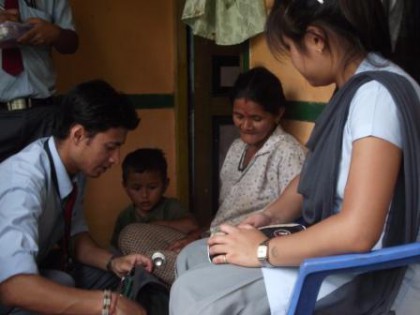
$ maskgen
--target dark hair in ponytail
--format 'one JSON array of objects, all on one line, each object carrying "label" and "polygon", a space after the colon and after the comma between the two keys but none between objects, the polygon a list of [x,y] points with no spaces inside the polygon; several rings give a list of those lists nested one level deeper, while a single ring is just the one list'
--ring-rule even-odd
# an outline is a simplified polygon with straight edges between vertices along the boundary
[{"label": "dark hair in ponytail", "polygon": [[266,25],[266,31],[268,44],[271,50],[275,53],[283,53],[287,50],[284,41],[284,37],[291,39],[299,47],[304,48],[301,44],[309,25],[320,27],[322,29],[331,31],[347,41],[351,49],[349,56],[357,55],[361,53],[376,52],[382,54],[385,58],[390,58],[391,54],[391,45],[388,25],[384,8],[380,0],[275,0],[273,7],[269,15]]}]

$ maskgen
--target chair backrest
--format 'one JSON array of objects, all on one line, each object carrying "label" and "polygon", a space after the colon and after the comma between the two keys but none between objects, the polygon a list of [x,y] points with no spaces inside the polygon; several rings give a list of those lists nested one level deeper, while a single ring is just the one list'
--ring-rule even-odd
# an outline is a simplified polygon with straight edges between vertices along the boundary
[{"label": "chair backrest", "polygon": [[313,314],[313,312],[320,287],[325,277],[331,274],[353,272],[364,273],[378,270],[389,269],[409,265],[415,263],[420,263],[420,242],[385,248],[361,254],[349,254],[309,259],[305,260],[300,267],[299,274],[292,296],[288,311],[288,315],[308,315]]}]

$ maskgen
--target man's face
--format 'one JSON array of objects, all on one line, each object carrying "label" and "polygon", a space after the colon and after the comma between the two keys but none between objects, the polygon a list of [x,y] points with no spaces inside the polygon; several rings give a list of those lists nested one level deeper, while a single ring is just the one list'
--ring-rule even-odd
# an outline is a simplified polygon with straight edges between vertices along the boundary
[{"label": "man's face", "polygon": [[92,137],[83,136],[77,146],[77,152],[73,156],[73,160],[75,160],[77,164],[77,168],[89,177],[98,177],[113,165],[120,162],[120,147],[125,141],[127,133],[127,130],[123,128],[112,128],[104,132],[98,133]]}]

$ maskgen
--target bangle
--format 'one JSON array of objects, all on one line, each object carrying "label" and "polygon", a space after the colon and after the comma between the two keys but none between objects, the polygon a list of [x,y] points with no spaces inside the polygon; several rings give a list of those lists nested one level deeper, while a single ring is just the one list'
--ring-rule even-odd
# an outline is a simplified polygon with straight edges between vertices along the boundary
[{"label": "bangle", "polygon": [[111,297],[112,299],[111,291],[109,290],[104,290],[103,302],[102,311],[102,315],[110,315]]},{"label": "bangle", "polygon": [[106,270],[112,272],[113,272],[112,267],[112,261],[119,256],[115,255],[112,255],[109,259],[106,265]]}]

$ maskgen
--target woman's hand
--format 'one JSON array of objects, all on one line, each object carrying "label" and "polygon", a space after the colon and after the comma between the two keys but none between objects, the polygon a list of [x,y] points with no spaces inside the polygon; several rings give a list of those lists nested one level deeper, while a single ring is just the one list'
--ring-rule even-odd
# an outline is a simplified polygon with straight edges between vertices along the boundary
[{"label": "woman's hand", "polygon": [[250,225],[244,225],[236,227],[228,225],[220,225],[220,231],[224,233],[219,233],[209,238],[208,242],[209,248],[209,254],[214,257],[212,262],[216,264],[222,264],[226,263],[249,267],[259,267],[260,264],[257,258],[257,249],[260,243],[267,238],[266,236],[257,229]]},{"label": "woman's hand", "polygon": [[263,211],[251,215],[244,219],[239,225],[240,226],[250,225],[257,228],[260,227],[271,224],[272,220],[272,216],[268,213],[267,213]]},{"label": "woman's hand", "polygon": [[153,268],[153,265],[151,259],[143,255],[139,254],[131,254],[129,255],[113,258],[110,265],[111,270],[120,277],[121,277],[127,274],[131,271],[133,267],[140,265],[143,266],[146,271],[151,272]]}]

